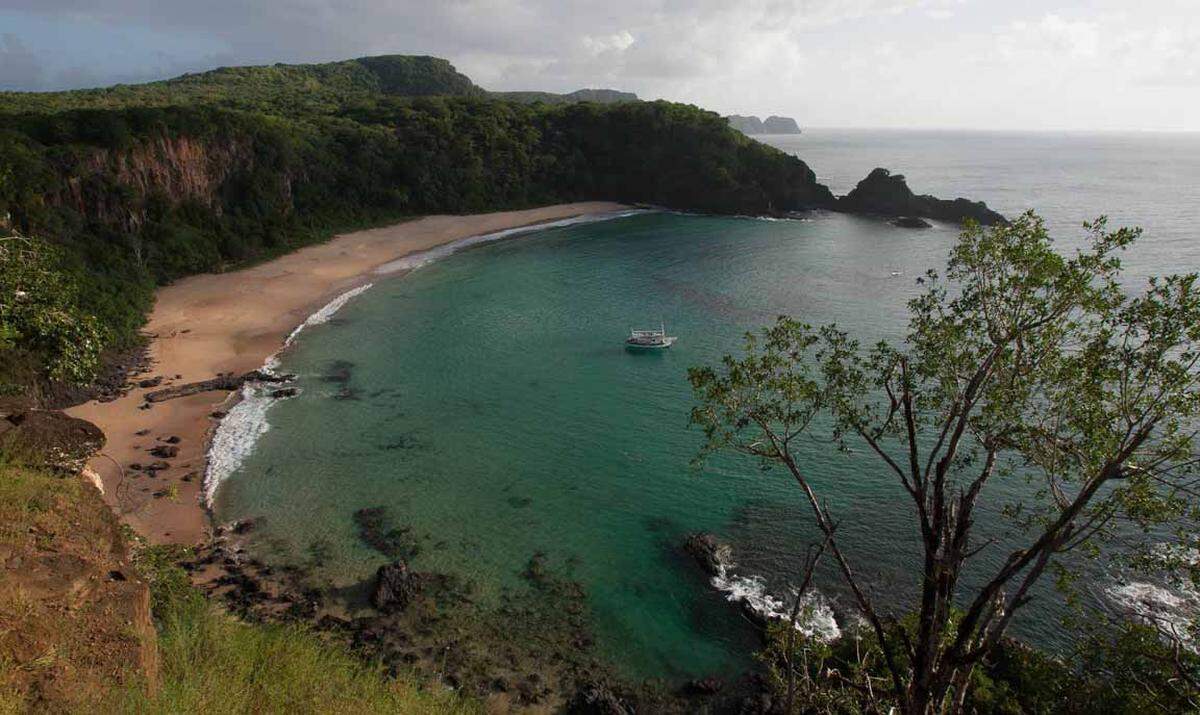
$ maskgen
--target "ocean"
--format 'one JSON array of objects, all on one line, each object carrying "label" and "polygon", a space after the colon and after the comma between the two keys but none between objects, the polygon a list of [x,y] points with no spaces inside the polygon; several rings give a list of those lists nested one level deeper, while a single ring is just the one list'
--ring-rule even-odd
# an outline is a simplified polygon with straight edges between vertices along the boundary
[{"label": "ocean", "polygon": [[[676,680],[746,667],[758,642],[754,630],[726,599],[732,594],[750,597],[761,609],[778,609],[815,534],[795,487],[781,474],[729,456],[693,466],[702,437],[686,423],[692,400],[685,371],[740,349],[741,336],[785,312],[813,324],[833,322],[864,340],[901,338],[917,275],[942,266],[958,230],[945,224],[926,231],[901,230],[876,219],[821,213],[791,221],[657,212],[550,227],[524,236],[427,256],[404,278],[379,277],[373,286],[314,319],[278,358],[280,369],[298,374],[299,396],[271,402],[250,400],[217,436],[213,456],[224,478],[212,488],[217,520],[257,519],[249,548],[271,564],[309,564],[327,583],[359,596],[384,557],[361,542],[352,516],[357,509],[380,506],[420,544],[413,567],[453,573],[474,584],[479,602],[501,601],[534,555],[585,587],[598,649],[632,676]],[[840,195],[877,165],[904,174],[916,192],[982,200],[1008,216],[1036,208],[1065,251],[1080,243],[1082,222],[1106,213],[1115,225],[1142,225],[1147,234],[1125,259],[1131,286],[1154,274],[1200,269],[1200,246],[1195,229],[1200,198],[1200,135],[1090,135],[815,130],[763,140],[802,158]],[[879,598],[902,605],[915,587],[915,536],[902,491],[866,454],[842,454],[815,440],[802,455],[842,526],[842,540]],[[1045,588],[1013,627],[1016,634],[1052,649],[1066,642],[1060,599]],[[686,533],[711,531],[733,545],[736,566],[715,584],[679,551]],[[830,636],[847,601],[835,573],[822,569],[813,628]],[[629,329],[660,324],[680,340],[670,351],[635,355],[621,346]],[[1102,563],[1084,564],[1098,606],[1122,580]],[[1004,522],[994,510],[980,516],[981,530],[1009,539]],[[997,487],[998,496],[1020,499],[1030,487],[1018,481]],[[995,550],[981,556],[974,579],[1000,556]]]}]

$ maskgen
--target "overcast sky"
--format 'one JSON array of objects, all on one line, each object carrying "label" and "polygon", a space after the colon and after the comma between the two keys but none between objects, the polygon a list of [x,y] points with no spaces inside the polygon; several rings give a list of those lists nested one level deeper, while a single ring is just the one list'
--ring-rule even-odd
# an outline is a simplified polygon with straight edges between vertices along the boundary
[{"label": "overcast sky", "polygon": [[691,102],[724,113],[791,115],[806,126],[1200,131],[1200,0],[606,0],[602,3],[549,0],[0,0],[0,89],[59,89],[158,79],[221,65],[324,61],[385,53],[431,54],[447,58],[484,88],[564,91],[585,87],[610,87],[637,92],[641,97]]}]

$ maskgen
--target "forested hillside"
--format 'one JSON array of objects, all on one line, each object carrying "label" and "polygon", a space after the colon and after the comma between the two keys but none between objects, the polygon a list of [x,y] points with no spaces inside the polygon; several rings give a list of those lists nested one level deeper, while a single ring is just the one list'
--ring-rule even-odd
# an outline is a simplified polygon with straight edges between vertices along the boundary
[{"label": "forested hillside", "polygon": [[[660,102],[529,104],[491,99],[443,60],[421,57],[382,57],[320,65],[222,69],[151,84],[61,93],[0,95],[0,216],[7,212],[13,229],[60,245],[62,269],[71,277],[83,309],[98,316],[104,346],[121,347],[133,343],[155,286],[192,273],[215,270],[276,254],[328,236],[333,231],[423,213],[485,211],[580,199],[608,199],[722,213],[758,213],[831,206],[834,198],[801,160],[741,136],[718,115],[692,106]],[[37,349],[18,340],[0,349],[0,384],[16,364],[38,365]]]}]

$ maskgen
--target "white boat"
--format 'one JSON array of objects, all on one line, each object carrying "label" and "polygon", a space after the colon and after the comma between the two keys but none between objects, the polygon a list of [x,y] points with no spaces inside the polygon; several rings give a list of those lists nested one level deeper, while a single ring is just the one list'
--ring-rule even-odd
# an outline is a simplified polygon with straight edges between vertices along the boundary
[{"label": "white boat", "polygon": [[678,337],[666,335],[665,325],[656,330],[631,330],[630,337],[624,342],[627,348],[638,350],[647,349],[667,349],[676,341]]}]

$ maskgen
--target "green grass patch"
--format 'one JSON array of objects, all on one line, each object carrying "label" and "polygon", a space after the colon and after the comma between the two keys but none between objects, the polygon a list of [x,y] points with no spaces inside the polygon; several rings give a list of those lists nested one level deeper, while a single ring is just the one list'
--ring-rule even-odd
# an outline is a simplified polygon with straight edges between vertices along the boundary
[{"label": "green grass patch", "polygon": [[161,671],[157,691],[149,696],[140,688],[128,688],[118,694],[113,710],[143,713],[478,713],[479,706],[448,691],[425,688],[408,678],[390,676],[382,667],[361,660],[342,645],[323,641],[318,634],[297,625],[243,623],[213,605],[188,582],[186,574],[175,564],[180,552],[169,547],[149,547],[141,552],[137,564],[151,584],[155,617],[158,625]]}]

